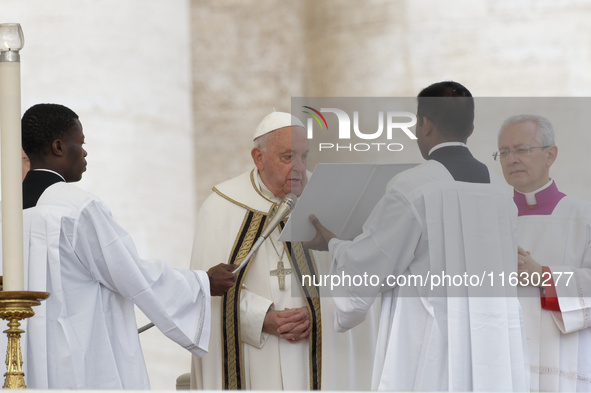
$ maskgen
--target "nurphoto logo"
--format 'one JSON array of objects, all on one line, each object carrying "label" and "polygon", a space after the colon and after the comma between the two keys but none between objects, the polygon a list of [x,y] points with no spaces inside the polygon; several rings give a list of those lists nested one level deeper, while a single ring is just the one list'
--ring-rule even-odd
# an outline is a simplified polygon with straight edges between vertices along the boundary
[{"label": "nurphoto logo", "polygon": [[400,139],[413,141],[417,139],[411,128],[415,126],[417,122],[416,116],[413,112],[398,110],[385,110],[381,107],[362,105],[362,109],[351,109],[351,105],[347,105],[349,109],[343,109],[335,106],[325,107],[306,105],[301,105],[302,113],[307,115],[303,122],[306,127],[307,139],[317,141],[317,152],[329,151],[338,152],[396,152],[405,149]]}]

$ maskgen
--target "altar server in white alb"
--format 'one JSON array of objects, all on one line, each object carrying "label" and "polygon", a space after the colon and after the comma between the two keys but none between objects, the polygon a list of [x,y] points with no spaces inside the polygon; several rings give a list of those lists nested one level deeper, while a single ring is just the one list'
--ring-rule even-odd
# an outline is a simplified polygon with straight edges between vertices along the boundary
[{"label": "altar server in white alb", "polygon": [[506,120],[499,133],[499,151],[495,154],[501,164],[505,178],[514,189],[514,201],[518,208],[519,270],[523,277],[524,286],[519,291],[523,312],[531,365],[531,391],[591,391],[591,202],[571,198],[559,191],[555,182],[549,175],[550,168],[557,158],[557,151],[552,124],[545,118],[534,115],[517,115]]},{"label": "altar server in white alb", "polygon": [[233,277],[227,265],[221,265],[207,271],[174,270],[164,262],[140,260],[131,238],[113,219],[109,210],[97,197],[71,184],[80,180],[86,167],[83,130],[77,115],[66,107],[55,104],[39,104],[28,109],[22,118],[22,133],[23,147],[30,160],[30,170],[23,182],[25,264],[26,290],[50,292],[50,297],[35,309],[35,316],[26,320],[23,344],[25,378],[28,388],[95,389],[149,389],[149,381],[140,345],[134,311],[135,303],[164,334],[197,356],[207,354],[210,325],[210,295],[222,295],[233,283]]},{"label": "altar server in white alb", "polygon": [[[370,373],[374,350],[377,327],[372,318],[353,332],[341,335],[333,329],[334,309],[331,297],[323,297],[316,286],[302,286],[300,275],[328,272],[328,254],[304,251],[301,243],[278,241],[281,227],[277,227],[262,244],[253,258],[237,275],[237,283],[224,297],[212,299],[212,324],[210,353],[202,358],[193,358],[191,388],[214,390],[226,389],[283,390],[367,390],[370,386]],[[306,185],[309,174],[306,169],[308,142],[303,124],[289,113],[273,112],[265,117],[256,129],[253,137],[254,145],[251,154],[255,168],[214,187],[213,192],[202,205],[198,216],[191,268],[203,269],[220,262],[239,264],[259,237],[273,211],[289,192],[299,196]]]},{"label": "altar server in white alb", "polygon": [[[427,162],[401,173],[391,180],[383,196],[364,225],[362,234],[351,241],[338,239],[311,216],[318,234],[308,246],[321,249],[328,246],[333,261],[332,274],[375,275],[381,278],[380,284],[348,288],[349,297],[336,298],[338,328],[353,328],[362,318],[381,291],[381,315],[377,349],[371,389],[412,391],[527,391],[529,387],[527,353],[516,290],[498,285],[481,292],[474,280],[467,283],[456,280],[431,290],[430,285],[445,275],[457,277],[517,271],[516,209],[499,180],[486,167],[472,156],[465,144],[473,130],[474,102],[469,91],[457,82],[440,82],[425,88],[418,97],[416,134],[420,151]],[[391,287],[393,277],[401,284]],[[423,284],[417,277],[428,278]]]}]

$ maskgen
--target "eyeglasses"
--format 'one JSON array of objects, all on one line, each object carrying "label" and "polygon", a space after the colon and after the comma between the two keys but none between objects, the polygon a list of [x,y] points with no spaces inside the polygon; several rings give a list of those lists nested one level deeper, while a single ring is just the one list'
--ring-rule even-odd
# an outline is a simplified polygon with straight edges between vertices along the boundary
[{"label": "eyeglasses", "polygon": [[523,158],[529,155],[532,149],[544,149],[551,146],[542,146],[530,147],[526,146],[522,147],[513,149],[503,149],[496,152],[492,154],[495,161],[502,160],[506,160],[512,151],[514,155],[519,158]]}]

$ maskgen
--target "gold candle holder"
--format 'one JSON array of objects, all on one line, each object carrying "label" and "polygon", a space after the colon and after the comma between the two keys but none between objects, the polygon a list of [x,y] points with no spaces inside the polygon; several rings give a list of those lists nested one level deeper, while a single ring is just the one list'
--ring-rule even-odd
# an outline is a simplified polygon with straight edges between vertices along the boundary
[{"label": "gold candle holder", "polygon": [[20,329],[20,320],[31,317],[35,314],[32,309],[33,306],[40,305],[42,300],[48,299],[49,293],[45,292],[21,291],[13,291],[3,292],[0,292],[0,318],[7,320],[9,329],[4,331],[8,337],[7,353],[6,358],[7,371],[5,375],[5,382],[2,388],[15,389],[24,389],[26,386],[22,369],[23,362],[20,342],[20,338],[24,330]]}]

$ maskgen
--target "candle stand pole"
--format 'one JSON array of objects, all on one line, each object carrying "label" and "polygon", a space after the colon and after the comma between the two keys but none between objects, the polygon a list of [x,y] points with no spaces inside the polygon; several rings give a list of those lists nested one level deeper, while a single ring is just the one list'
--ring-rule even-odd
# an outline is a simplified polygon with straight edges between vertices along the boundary
[{"label": "candle stand pole", "polygon": [[9,389],[22,389],[26,388],[22,369],[23,361],[20,342],[21,335],[25,330],[19,329],[21,320],[31,317],[35,314],[32,309],[33,306],[37,306],[50,295],[46,292],[20,291],[0,291],[0,318],[7,320],[9,329],[4,331],[8,337],[7,353],[6,358],[7,371],[5,375],[5,382],[2,388]]}]

